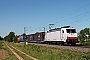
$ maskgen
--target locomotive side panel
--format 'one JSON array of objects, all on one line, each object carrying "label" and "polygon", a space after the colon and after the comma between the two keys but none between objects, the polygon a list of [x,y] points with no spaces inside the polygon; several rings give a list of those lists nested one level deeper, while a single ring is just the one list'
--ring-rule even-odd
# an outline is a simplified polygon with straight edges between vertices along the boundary
[{"label": "locomotive side panel", "polygon": [[56,32],[52,32],[46,33],[45,37],[45,41],[61,41],[61,36],[60,38],[61,34],[60,31],[54,31]]}]

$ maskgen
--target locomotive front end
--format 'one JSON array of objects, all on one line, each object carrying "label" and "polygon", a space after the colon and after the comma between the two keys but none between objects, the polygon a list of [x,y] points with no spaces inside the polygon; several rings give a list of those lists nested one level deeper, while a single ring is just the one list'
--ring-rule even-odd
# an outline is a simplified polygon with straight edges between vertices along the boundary
[{"label": "locomotive front end", "polygon": [[71,44],[72,45],[76,45],[76,44],[78,41],[78,37],[76,31],[76,30],[77,29],[73,28],[68,29],[70,28],[66,29],[67,35],[67,40],[66,41],[68,45]]}]

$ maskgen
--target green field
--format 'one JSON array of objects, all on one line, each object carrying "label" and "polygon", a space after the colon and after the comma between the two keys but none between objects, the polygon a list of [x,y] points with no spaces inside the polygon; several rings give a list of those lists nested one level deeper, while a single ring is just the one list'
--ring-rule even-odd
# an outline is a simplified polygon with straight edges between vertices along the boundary
[{"label": "green field", "polygon": [[2,50],[2,49],[6,51],[7,51],[9,56],[3,59],[0,58],[0,60],[18,60],[15,56],[7,47],[4,43],[4,41],[0,41],[0,50]]},{"label": "green field", "polygon": [[24,44],[16,43],[10,43],[8,44],[12,45],[18,49],[26,53],[31,56],[36,58],[40,60],[90,60],[90,52],[85,53],[81,52],[78,52],[69,50],[65,50],[57,48],[53,48],[41,46],[31,45],[24,46]]},{"label": "green field", "polygon": [[33,60],[23,54],[14,49],[15,52],[18,53],[19,57],[20,56],[25,60]]},{"label": "green field", "polygon": [[[14,54],[8,49],[4,42],[5,41],[0,41],[0,50],[4,49],[4,50],[8,52],[9,56],[7,58],[1,59],[0,60],[18,60]],[[33,60],[23,54],[14,49],[15,52],[25,60]]]}]

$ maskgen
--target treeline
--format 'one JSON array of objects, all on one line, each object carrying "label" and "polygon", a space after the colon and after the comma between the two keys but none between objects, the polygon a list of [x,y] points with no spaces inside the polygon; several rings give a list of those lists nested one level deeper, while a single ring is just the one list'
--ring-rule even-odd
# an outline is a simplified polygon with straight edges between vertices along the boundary
[{"label": "treeline", "polygon": [[7,36],[4,37],[4,40],[10,42],[16,42],[14,43],[18,42],[17,38],[17,34],[16,36],[14,32],[10,32]]}]

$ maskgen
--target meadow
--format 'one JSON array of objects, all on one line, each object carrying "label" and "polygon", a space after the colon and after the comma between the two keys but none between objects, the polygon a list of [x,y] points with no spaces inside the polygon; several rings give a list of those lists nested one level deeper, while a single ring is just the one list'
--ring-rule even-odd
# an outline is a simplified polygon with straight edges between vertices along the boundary
[{"label": "meadow", "polygon": [[58,48],[54,48],[43,46],[39,46],[32,44],[26,45],[19,43],[8,43],[11,45],[22,51],[31,56],[38,59],[39,60],[89,60],[90,58],[90,52],[85,53],[87,52],[80,52],[74,51],[63,49]]},{"label": "meadow", "polygon": [[18,60],[15,56],[7,47],[4,43],[4,41],[0,41],[0,50],[1,50],[5,51],[1,57],[6,54],[5,52],[7,52],[7,54],[8,56],[3,57],[5,58],[0,58],[0,60]]}]

